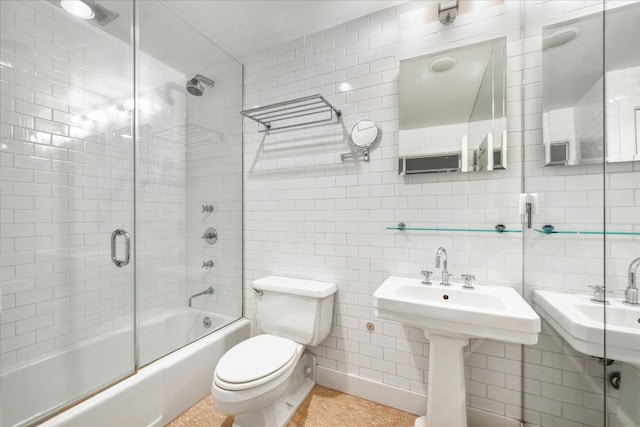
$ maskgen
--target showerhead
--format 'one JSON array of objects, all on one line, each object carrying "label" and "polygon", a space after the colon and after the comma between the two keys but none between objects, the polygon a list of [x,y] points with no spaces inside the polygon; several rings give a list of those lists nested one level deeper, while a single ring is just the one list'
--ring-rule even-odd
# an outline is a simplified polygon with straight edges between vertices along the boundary
[{"label": "showerhead", "polygon": [[214,81],[203,76],[199,74],[196,75],[186,83],[186,88],[189,93],[195,96],[202,96],[204,92],[204,87],[202,83],[206,84],[210,87],[214,87]]}]

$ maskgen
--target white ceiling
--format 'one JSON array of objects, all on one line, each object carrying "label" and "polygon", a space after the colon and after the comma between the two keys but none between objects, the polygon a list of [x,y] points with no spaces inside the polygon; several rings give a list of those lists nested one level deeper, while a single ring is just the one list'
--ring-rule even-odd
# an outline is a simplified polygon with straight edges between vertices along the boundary
[{"label": "white ceiling", "polygon": [[406,1],[323,0],[241,0],[160,0],[162,4],[189,23],[205,36],[214,42],[232,56],[238,59],[255,52],[319,31],[324,30],[365,15],[402,3]]}]

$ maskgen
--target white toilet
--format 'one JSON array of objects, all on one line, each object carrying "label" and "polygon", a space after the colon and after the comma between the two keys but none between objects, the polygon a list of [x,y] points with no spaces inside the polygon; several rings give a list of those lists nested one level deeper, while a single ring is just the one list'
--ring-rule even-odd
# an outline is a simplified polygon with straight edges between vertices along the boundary
[{"label": "white toilet", "polygon": [[284,427],[315,384],[315,357],[304,349],[306,345],[313,346],[320,344],[329,334],[332,322],[334,295],[337,289],[335,284],[324,282],[276,276],[269,276],[252,282],[256,292],[255,315],[259,328],[263,333],[237,344],[223,355],[216,367],[212,387],[212,396],[217,407],[225,414],[235,416],[233,427]]}]

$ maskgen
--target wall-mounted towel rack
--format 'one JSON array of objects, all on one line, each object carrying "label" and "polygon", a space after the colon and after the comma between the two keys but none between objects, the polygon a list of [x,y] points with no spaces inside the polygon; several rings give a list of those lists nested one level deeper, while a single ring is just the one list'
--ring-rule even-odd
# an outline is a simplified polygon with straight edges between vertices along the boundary
[{"label": "wall-mounted towel rack", "polygon": [[259,123],[259,132],[266,132],[292,128],[332,121],[337,121],[340,117],[342,113],[325,99],[320,95],[311,95],[313,96],[304,97],[247,110],[241,111],[242,115]]}]

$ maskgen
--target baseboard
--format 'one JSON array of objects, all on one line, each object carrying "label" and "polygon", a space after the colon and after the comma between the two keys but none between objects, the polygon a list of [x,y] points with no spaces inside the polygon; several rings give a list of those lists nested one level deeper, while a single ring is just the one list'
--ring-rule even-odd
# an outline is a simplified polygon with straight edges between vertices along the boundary
[{"label": "baseboard", "polygon": [[[426,414],[426,395],[414,392],[333,370],[319,365],[316,369],[316,383],[321,386],[340,391],[355,396],[414,414],[417,416]],[[468,427],[522,427],[520,421],[472,408],[467,407]]]},{"label": "baseboard", "polygon": [[426,412],[426,399],[425,395],[391,386],[348,374],[339,372],[322,366],[317,366],[316,371],[316,383],[321,386],[336,390],[368,400],[418,415],[424,415]]}]

